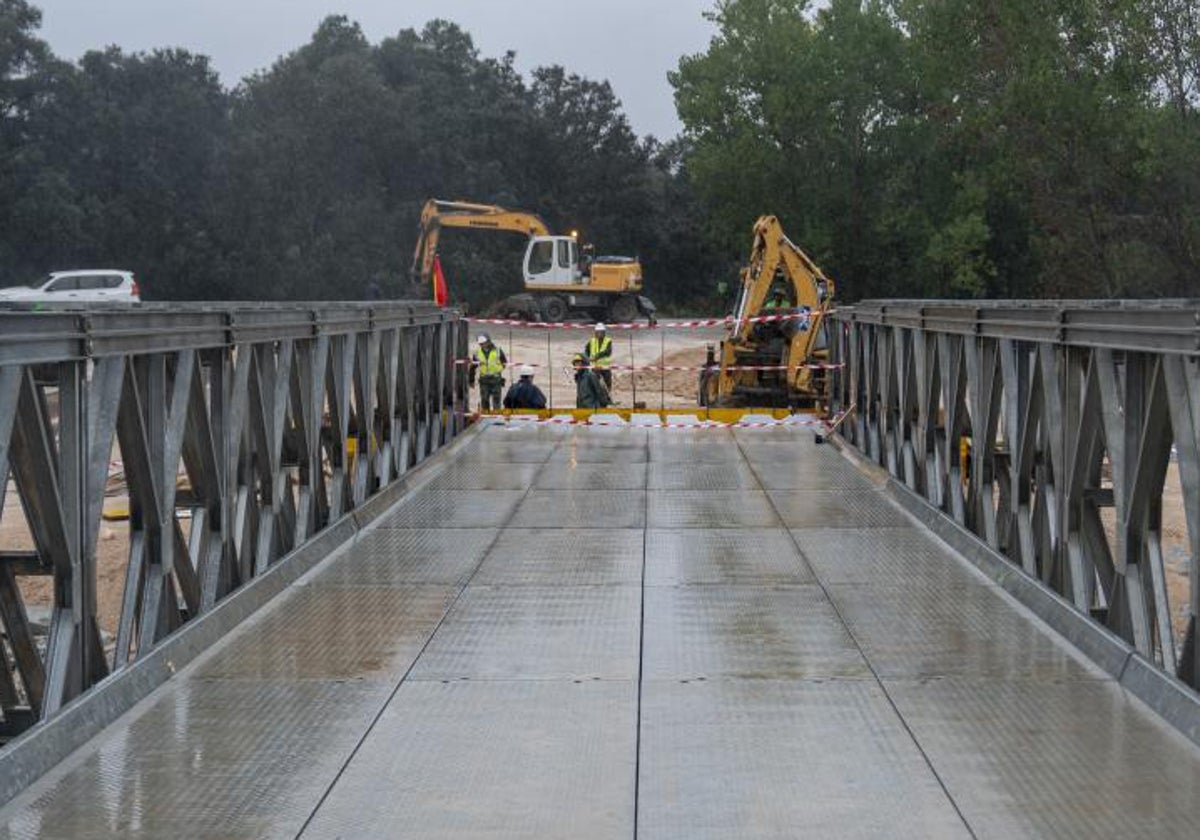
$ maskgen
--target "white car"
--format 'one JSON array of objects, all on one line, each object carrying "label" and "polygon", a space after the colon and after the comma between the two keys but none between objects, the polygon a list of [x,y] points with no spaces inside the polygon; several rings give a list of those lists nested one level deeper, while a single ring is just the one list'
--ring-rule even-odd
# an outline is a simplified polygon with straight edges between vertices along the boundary
[{"label": "white car", "polygon": [[0,289],[0,302],[60,303],[140,303],[140,291],[133,273],[125,270],[93,269],[52,272],[46,279],[32,285]]}]

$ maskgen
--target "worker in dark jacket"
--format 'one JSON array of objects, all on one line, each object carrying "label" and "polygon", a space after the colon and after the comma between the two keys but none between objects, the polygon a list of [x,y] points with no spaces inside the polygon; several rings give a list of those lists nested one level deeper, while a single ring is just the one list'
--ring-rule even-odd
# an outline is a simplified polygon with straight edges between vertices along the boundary
[{"label": "worker in dark jacket", "polygon": [[534,369],[528,365],[522,365],[519,369],[519,380],[507,392],[503,401],[504,409],[536,409],[540,410],[546,408],[546,398],[542,391],[533,383]]},{"label": "worker in dark jacket", "polygon": [[577,389],[576,408],[597,409],[603,408],[611,404],[611,398],[602,381],[590,367],[588,358],[583,354],[576,354],[573,359]]}]

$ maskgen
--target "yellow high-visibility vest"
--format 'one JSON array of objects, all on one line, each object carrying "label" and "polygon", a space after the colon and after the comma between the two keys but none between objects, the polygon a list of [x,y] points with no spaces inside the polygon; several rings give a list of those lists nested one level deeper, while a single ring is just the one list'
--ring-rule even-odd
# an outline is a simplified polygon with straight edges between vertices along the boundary
[{"label": "yellow high-visibility vest", "polygon": [[500,348],[493,346],[490,352],[481,347],[476,350],[476,358],[478,365],[478,374],[481,376],[499,376],[503,374],[505,366],[501,359]]},{"label": "yellow high-visibility vest", "polygon": [[587,348],[587,355],[592,361],[593,368],[606,369],[610,367],[612,362],[611,355],[612,339],[607,335],[600,339],[593,337],[588,341]]}]

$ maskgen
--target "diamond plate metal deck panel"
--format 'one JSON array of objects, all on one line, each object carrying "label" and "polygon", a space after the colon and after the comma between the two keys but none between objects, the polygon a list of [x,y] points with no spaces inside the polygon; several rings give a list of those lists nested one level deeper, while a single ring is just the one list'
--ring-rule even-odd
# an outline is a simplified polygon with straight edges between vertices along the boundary
[{"label": "diamond plate metal deck panel", "polygon": [[512,444],[545,443],[557,445],[561,441],[569,439],[580,430],[567,426],[527,423],[523,425],[518,422],[485,422],[480,425],[481,439],[485,446],[493,442]]},{"label": "diamond plate metal deck panel", "polygon": [[516,490],[453,490],[424,488],[400,502],[393,511],[380,518],[377,528],[432,528],[445,527],[468,528],[493,528],[505,525],[526,491]]},{"label": "diamond plate metal deck panel", "polygon": [[824,681],[727,680],[685,684],[651,681],[644,685],[642,707],[642,756],[639,791],[638,838],[726,839],[731,838],[967,838],[971,837],[879,687],[872,680]]},{"label": "diamond plate metal deck panel", "polygon": [[[498,429],[492,429],[485,432],[486,437],[456,459],[461,464],[488,464],[521,463],[540,464],[547,460],[560,444],[546,440],[522,440],[503,437],[508,433]],[[517,432],[511,434],[520,435],[523,433]]]},{"label": "diamond plate metal deck panel", "polygon": [[927,681],[886,681],[888,691],[978,837],[1195,838],[1200,821],[1200,759],[1194,746],[1150,715],[1112,683],[1024,683],[952,678]]},{"label": "diamond plate metal deck panel", "polygon": [[187,680],[169,684],[145,710],[124,717],[88,746],[86,753],[66,762],[0,811],[2,840],[108,840],[112,838],[224,840],[236,838],[293,838],[387,697],[390,687],[376,681],[227,681]]},{"label": "diamond plate metal deck panel", "polygon": [[970,585],[949,590],[912,587],[837,585],[828,589],[844,621],[878,674],[885,677],[931,677],[949,675],[985,676],[1013,680],[1069,680],[1108,679],[1107,675],[1056,640],[993,587]]},{"label": "diamond plate metal deck panel", "polygon": [[653,529],[646,532],[646,586],[706,584],[758,585],[763,586],[813,583],[815,579],[811,570],[797,549],[789,532],[783,529],[704,529],[665,530]]},{"label": "diamond plate metal deck panel", "polygon": [[685,528],[778,528],[782,524],[765,493],[756,490],[670,491],[653,491],[648,495],[647,526],[654,529]]},{"label": "diamond plate metal deck panel", "polygon": [[454,490],[525,490],[531,486],[541,467],[541,463],[502,463],[481,461],[476,463],[457,463],[448,467],[428,485],[431,489]]},{"label": "diamond plate metal deck panel", "polygon": [[876,486],[874,481],[866,476],[845,458],[829,447],[817,447],[803,444],[799,446],[776,443],[758,443],[742,440],[741,449],[764,488],[775,489],[835,491],[840,490],[869,490]]},{"label": "diamond plate metal deck panel", "polygon": [[511,520],[511,528],[590,528],[601,527],[624,528],[644,528],[646,519],[646,493],[642,490],[582,490],[572,493],[559,490],[533,490],[524,498]]},{"label": "diamond plate metal deck panel", "polygon": [[257,621],[235,632],[219,655],[199,664],[196,676],[201,679],[393,679],[405,671],[446,612],[457,590],[444,586],[412,585],[400,589],[300,586]]},{"label": "diamond plate metal deck panel", "polygon": [[476,574],[473,582],[482,585],[604,585],[619,584],[638,586],[641,580],[644,533],[641,529],[510,529],[503,531]]},{"label": "diamond plate metal deck panel", "polygon": [[1200,754],[987,580],[969,568],[804,430],[656,430],[492,427],[473,435],[342,553],[297,582],[287,594],[0,813],[0,840],[11,837],[628,838],[842,837],[1193,836],[1200,807]]},{"label": "diamond plate metal deck panel", "polygon": [[564,442],[554,451],[547,464],[566,463],[589,464],[629,464],[644,463],[649,460],[649,451],[644,443],[627,443],[604,445],[587,445],[571,442]]},{"label": "diamond plate metal deck panel", "polygon": [[472,584],[456,604],[412,670],[411,679],[636,679],[638,668],[640,589],[635,586],[485,586]]},{"label": "diamond plate metal deck panel", "polygon": [[868,677],[869,672],[851,637],[818,586],[797,586],[774,589],[759,587],[694,587],[647,587],[645,596],[643,672],[646,679],[675,679],[686,680],[723,678],[788,679],[819,677]]},{"label": "diamond plate metal deck panel", "polygon": [[535,486],[540,490],[607,490],[642,489],[646,487],[647,466],[644,462],[636,463],[605,463],[554,461],[542,466]]},{"label": "diamond plate metal deck panel", "polygon": [[827,470],[853,466],[832,447],[816,445],[811,434],[799,437],[790,432],[782,432],[780,437],[768,437],[754,430],[734,430],[735,442],[746,459],[753,463],[788,463],[799,469],[810,469]]},{"label": "diamond plate metal deck panel", "polygon": [[666,463],[657,461],[649,465],[648,489],[693,490],[739,489],[754,489],[758,487],[757,479],[748,466],[734,462],[724,464],[686,463]]},{"label": "diamond plate metal deck panel", "polygon": [[625,838],[633,836],[636,765],[637,685],[633,682],[522,682],[412,683],[403,686],[302,836],[306,840],[330,838]]},{"label": "diamond plate metal deck panel", "polygon": [[797,529],[792,532],[805,557],[823,583],[830,584],[854,583],[930,587],[985,585],[989,583],[983,575],[959,560],[943,545],[923,529],[882,527],[859,530],[843,529]]},{"label": "diamond plate metal deck panel", "polygon": [[652,437],[648,430],[625,427],[607,426],[597,426],[593,427],[566,427],[559,448],[576,447],[582,449],[595,449],[614,448],[623,450],[633,448],[644,448]]},{"label": "diamond plate metal deck panel", "polygon": [[651,462],[671,463],[712,464],[739,464],[745,462],[728,432],[723,430],[703,430],[699,431],[689,431],[684,435],[674,435],[661,431],[658,436],[650,440],[649,453]]},{"label": "diamond plate metal deck panel", "polygon": [[361,534],[350,549],[334,559],[311,578],[311,585],[328,586],[374,586],[397,587],[409,584],[441,584],[449,586],[463,584],[475,570],[500,532],[496,529],[409,529],[377,528]]},{"label": "diamond plate metal deck panel", "polygon": [[788,528],[840,528],[853,529],[912,526],[911,520],[882,494],[872,491],[824,491],[771,490],[767,492]]},{"label": "diamond plate metal deck panel", "polygon": [[825,492],[864,491],[876,490],[876,485],[867,477],[852,469],[834,468],[827,471],[819,471],[814,468],[798,468],[795,463],[782,461],[780,462],[752,462],[752,468],[762,488],[768,490],[810,491],[815,489]]}]

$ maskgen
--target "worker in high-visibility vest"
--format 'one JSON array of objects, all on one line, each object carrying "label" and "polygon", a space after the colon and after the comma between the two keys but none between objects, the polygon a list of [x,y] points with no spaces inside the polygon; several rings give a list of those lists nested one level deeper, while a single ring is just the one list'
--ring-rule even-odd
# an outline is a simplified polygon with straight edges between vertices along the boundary
[{"label": "worker in high-visibility vest", "polygon": [[584,354],[591,363],[591,368],[604,382],[606,388],[611,394],[612,386],[612,339],[607,336],[606,325],[602,323],[597,323],[594,328],[594,333],[585,346]]},{"label": "worker in high-visibility vest", "polygon": [[[780,310],[789,308],[790,305],[785,295],[785,291],[779,287],[774,288],[771,299],[767,301],[763,307],[764,311]],[[773,314],[780,314],[777,311]]]},{"label": "worker in high-visibility vest", "polygon": [[502,350],[493,344],[488,334],[480,334],[477,339],[478,346],[472,358],[469,374],[470,384],[474,384],[476,376],[478,376],[480,396],[480,411],[500,410],[502,393],[504,382],[503,375],[507,361],[506,357]]}]

